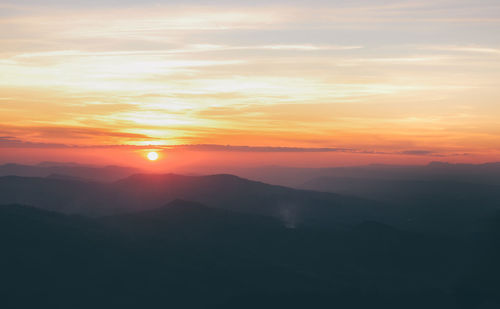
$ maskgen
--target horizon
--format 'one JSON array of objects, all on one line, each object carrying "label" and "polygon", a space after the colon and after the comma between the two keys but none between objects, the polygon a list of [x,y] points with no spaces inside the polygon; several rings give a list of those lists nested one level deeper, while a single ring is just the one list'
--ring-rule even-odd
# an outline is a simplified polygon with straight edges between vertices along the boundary
[{"label": "horizon", "polygon": [[[254,168],[264,168],[268,167],[287,168],[300,168],[323,169],[343,167],[356,167],[377,166],[414,167],[418,167],[431,166],[436,164],[456,166],[465,165],[475,166],[486,165],[500,164],[500,161],[495,161],[480,163],[470,163],[456,162],[458,163],[443,161],[432,161],[427,163],[421,164],[385,164],[373,163],[361,165],[354,165],[344,166],[346,165],[336,166],[333,165],[316,167],[302,166],[291,166],[275,164],[271,165],[266,165],[254,166]],[[84,163],[73,161],[40,161],[32,163],[6,162],[0,162],[0,165],[15,165],[38,166],[76,166],[97,167],[101,168],[106,167],[118,167],[133,168],[133,166],[124,165],[104,164],[98,164]]]},{"label": "horizon", "polygon": [[307,164],[293,164],[289,165],[274,163],[269,164],[265,162],[261,164],[260,162],[242,165],[238,162],[233,164],[225,164],[221,163],[216,165],[209,162],[203,161],[182,165],[171,165],[162,161],[158,162],[146,162],[150,164],[145,164],[142,160],[136,164],[116,163],[115,161],[105,162],[95,162],[95,160],[81,161],[54,161],[50,160],[46,161],[35,161],[31,160],[25,161],[0,161],[0,166],[5,165],[38,166],[42,167],[53,166],[78,166],[98,168],[110,167],[131,168],[136,169],[142,173],[160,174],[169,173],[176,173],[180,174],[187,173],[195,173],[198,169],[202,175],[207,175],[221,173],[235,173],[237,176],[239,170],[252,169],[272,168],[295,169],[314,169],[318,170],[340,168],[351,168],[377,166],[396,167],[431,167],[436,164],[455,166],[480,166],[500,164],[500,161],[474,162],[425,161],[419,162],[368,162],[364,164],[356,160],[347,164],[340,163],[336,164],[316,165],[312,166]]}]

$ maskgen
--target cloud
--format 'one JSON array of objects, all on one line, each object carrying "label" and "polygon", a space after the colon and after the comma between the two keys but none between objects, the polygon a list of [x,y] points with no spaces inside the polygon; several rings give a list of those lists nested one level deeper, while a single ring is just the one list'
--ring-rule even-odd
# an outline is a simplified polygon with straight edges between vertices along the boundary
[{"label": "cloud", "polygon": [[210,144],[196,144],[174,145],[157,145],[153,144],[135,145],[112,144],[104,145],[71,145],[59,143],[28,142],[17,139],[11,136],[0,136],[0,148],[55,148],[63,148],[86,149],[92,148],[99,149],[149,149],[153,148],[166,151],[189,151],[212,152],[236,152],[259,153],[326,153],[330,152],[341,153],[372,154],[388,154],[429,156],[440,157],[445,156],[436,152],[427,150],[411,150],[391,152],[389,151],[377,151],[347,148],[325,147],[291,147],[269,146],[224,145]]},{"label": "cloud", "polygon": [[427,64],[434,65],[449,65],[451,60],[455,60],[450,56],[428,55],[423,55],[421,56],[397,57],[375,58],[367,58],[351,59],[341,62],[341,66],[357,65],[376,64],[387,65],[391,64],[418,65],[423,65]]},{"label": "cloud", "polygon": [[302,44],[298,44],[294,45],[270,45],[260,46],[254,47],[259,49],[278,50],[293,50],[306,51],[329,50],[347,50],[360,49],[364,47],[362,46],[357,45],[355,46],[336,46],[328,45],[324,46],[320,45]]},{"label": "cloud", "polygon": [[69,146],[68,145],[53,143],[42,143],[30,142],[22,141],[10,136],[0,136],[0,148],[55,148],[69,148]]},{"label": "cloud", "polygon": [[227,145],[205,144],[199,144],[195,145],[182,145],[174,146],[170,149],[188,150],[207,151],[214,151],[255,152],[353,152],[353,149],[341,148],[320,148],[298,147],[284,147],[262,146],[237,146]]},{"label": "cloud", "polygon": [[440,156],[436,152],[427,150],[405,150],[407,151],[403,151],[399,152],[402,154],[409,155],[417,155],[424,156],[428,155],[435,156]]},{"label": "cloud", "polygon": [[[364,47],[360,45],[332,45],[300,44],[262,45],[226,45],[204,44],[190,44],[188,45],[169,49],[147,50],[133,50],[99,51],[67,50],[58,50],[38,52],[22,53],[16,55],[9,59],[3,61],[10,61],[15,64],[15,59],[44,58],[52,57],[60,59],[62,57],[104,57],[127,56],[165,56],[175,54],[201,53],[223,51],[267,50],[274,51],[286,50],[293,51],[339,51],[361,49]],[[194,66],[201,66],[240,63],[244,61],[235,62],[235,59],[228,62],[206,62],[194,63]]]},{"label": "cloud", "polygon": [[[88,147],[116,147],[120,144],[185,144],[214,151],[283,152],[316,151],[370,151],[332,147],[387,149],[402,155],[438,155],[422,148],[473,150],[477,147],[490,148],[497,140],[498,93],[494,81],[498,80],[498,45],[495,38],[499,5],[491,0],[479,4],[468,1],[400,1],[368,0],[342,1],[312,0],[314,5],[302,0],[259,1],[259,5],[227,0],[203,5],[197,0],[188,0],[179,4],[107,0],[93,2],[50,0],[51,6],[36,0],[20,0],[13,4],[0,4],[10,12],[0,14],[0,81],[0,123],[24,126],[0,131],[0,135],[15,137],[2,141],[6,145],[50,147],[56,145],[108,145]],[[243,143],[250,145],[318,146],[324,148],[228,146]],[[460,113],[463,105],[475,119],[451,118],[447,115]],[[450,20],[484,23],[479,24],[448,23]],[[423,37],[430,49],[420,48]],[[442,28],[436,24],[440,21],[448,22]],[[403,145],[392,140],[405,140]]]},{"label": "cloud", "polygon": [[[5,134],[3,138],[0,142],[10,145],[19,145],[17,146],[28,145],[31,147],[39,144],[45,147],[52,145],[59,147],[74,147],[73,142],[78,142],[85,139],[87,145],[96,138],[101,142],[114,142],[129,140],[137,141],[140,140],[156,140],[156,138],[143,134],[125,132],[121,132],[103,128],[74,127],[62,126],[32,126],[28,127],[12,126],[0,125],[0,134]],[[49,143],[39,142],[46,140],[64,141],[71,140],[72,144],[60,143]]]},{"label": "cloud", "polygon": [[435,50],[441,51],[460,52],[470,53],[491,54],[495,54],[500,55],[500,48],[487,47],[481,46],[428,46],[430,47],[425,47],[422,49]]},{"label": "cloud", "polygon": [[[460,152],[439,152],[431,150],[420,149],[408,150],[384,150],[386,151],[364,149],[333,147],[298,147],[264,146],[232,145],[206,144],[159,145],[153,142],[139,145],[135,144],[131,145],[123,144],[101,144],[87,145],[56,143],[34,142],[25,141],[12,136],[0,136],[0,148],[21,149],[72,149],[76,150],[81,149],[108,149],[131,150],[149,150],[154,149],[158,151],[173,152],[198,152],[249,153],[304,153],[349,153],[363,155],[418,156],[425,156],[438,158],[449,157],[459,157],[470,156],[470,153]],[[374,145],[373,149],[378,148]]]}]

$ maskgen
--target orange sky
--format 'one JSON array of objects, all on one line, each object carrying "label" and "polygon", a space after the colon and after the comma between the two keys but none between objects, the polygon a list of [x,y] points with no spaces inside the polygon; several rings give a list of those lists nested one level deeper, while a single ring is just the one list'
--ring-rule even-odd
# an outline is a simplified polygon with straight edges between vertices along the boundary
[{"label": "orange sky", "polygon": [[[219,164],[322,166],[375,163],[425,163],[430,161],[473,162],[497,161],[500,153],[500,45],[500,5],[495,1],[257,1],[251,6],[244,2],[210,2],[190,0],[177,5],[155,1],[78,1],[72,2],[23,0],[0,3],[0,161],[36,162],[51,159],[70,161],[176,167],[203,162]],[[150,149],[158,149],[163,156],[155,164],[144,161],[144,153]]]}]

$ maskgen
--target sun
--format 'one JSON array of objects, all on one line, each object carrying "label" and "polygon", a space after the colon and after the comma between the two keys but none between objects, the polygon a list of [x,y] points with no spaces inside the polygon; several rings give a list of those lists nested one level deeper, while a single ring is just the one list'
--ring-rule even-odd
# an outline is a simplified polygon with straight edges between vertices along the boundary
[{"label": "sun", "polygon": [[147,155],[147,158],[151,161],[156,161],[159,157],[158,153],[153,151],[151,153],[150,151]]}]

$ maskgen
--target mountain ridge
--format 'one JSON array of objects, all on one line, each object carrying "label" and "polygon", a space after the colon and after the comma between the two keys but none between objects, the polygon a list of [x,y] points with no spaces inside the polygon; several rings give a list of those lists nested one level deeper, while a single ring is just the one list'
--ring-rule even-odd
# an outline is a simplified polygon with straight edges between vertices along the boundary
[{"label": "mountain ridge", "polygon": [[47,209],[68,213],[83,214],[98,216],[158,208],[172,200],[181,199],[197,202],[213,207],[231,210],[238,212],[250,213],[278,218],[290,226],[301,224],[325,225],[362,220],[364,216],[371,218],[375,216],[377,208],[384,207],[381,203],[329,193],[300,190],[257,182],[231,175],[224,174],[204,176],[186,176],[175,174],[136,174],[112,183],[83,182],[74,180],[51,179],[31,177],[8,176],[0,177],[0,203],[17,203],[33,205]]}]

